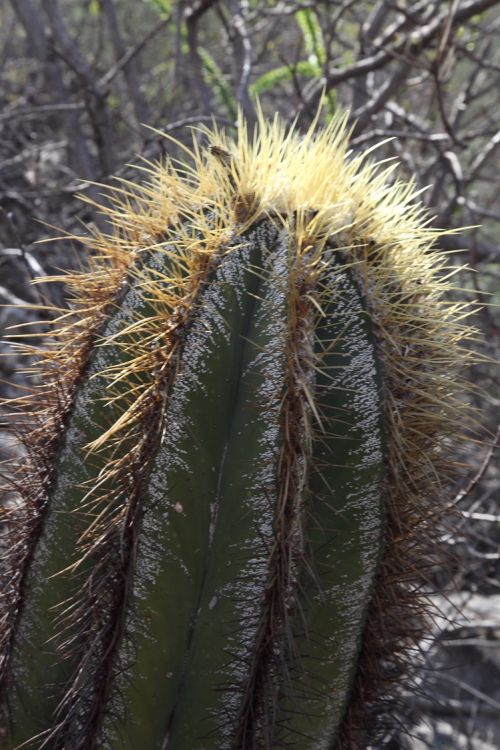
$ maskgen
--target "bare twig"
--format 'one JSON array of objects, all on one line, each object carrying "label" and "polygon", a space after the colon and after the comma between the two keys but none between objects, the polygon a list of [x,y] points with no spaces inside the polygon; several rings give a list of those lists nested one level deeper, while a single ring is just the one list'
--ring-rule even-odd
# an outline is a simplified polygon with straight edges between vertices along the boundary
[{"label": "bare twig", "polygon": [[255,108],[250,99],[249,92],[249,85],[252,66],[252,47],[242,10],[239,3],[234,0],[230,0],[228,5],[232,15],[229,26],[238,83],[236,98],[242,109],[247,119],[250,133],[252,133],[257,122],[257,118]]},{"label": "bare twig", "polygon": [[478,470],[474,476],[463,489],[456,494],[451,502],[450,506],[455,506],[465,498],[479,483],[483,477],[490,463],[494,450],[498,447],[500,439],[500,424],[497,428],[493,441],[489,445],[488,449]]},{"label": "bare twig", "polygon": [[14,108],[11,110],[0,114],[0,122],[5,122],[10,120],[35,119],[46,114],[49,115],[59,112],[77,111],[81,111],[85,108],[85,104],[73,103],[66,104],[54,104],[42,105],[32,108],[18,109]]},{"label": "bare twig", "polygon": [[205,80],[201,58],[198,49],[198,22],[202,15],[210,9],[215,4],[215,0],[202,0],[188,12],[185,19],[187,30],[187,36],[190,53],[190,57],[193,68],[195,85],[199,93],[199,102],[205,115],[210,114],[211,109],[212,93]]},{"label": "bare twig", "polygon": [[86,101],[88,114],[94,130],[96,144],[98,149],[99,161],[103,177],[112,174],[114,170],[114,156],[115,144],[106,101],[106,93],[100,89],[93,73],[75,41],[70,35],[56,0],[42,0],[42,4],[48,18],[52,35],[55,43],[54,50],[75,72],[83,85],[83,91]]},{"label": "bare twig", "polygon": [[138,125],[149,123],[149,113],[147,104],[142,92],[133,63],[136,52],[137,46],[128,52],[122,37],[115,7],[113,0],[99,0],[102,9],[106,18],[110,35],[115,52],[117,63],[113,68],[123,71],[124,76],[127,86],[127,91],[134,108],[135,117]]},{"label": "bare twig", "polygon": [[22,259],[29,276],[33,281],[38,275],[33,271],[32,265],[28,259],[28,252],[22,241],[19,233],[12,213],[7,211],[0,205],[0,213],[5,219],[19,249],[19,254]]},{"label": "bare twig", "polygon": [[157,34],[165,29],[171,21],[170,15],[156,24],[138,43],[122,54],[115,64],[98,80],[98,86],[103,89],[107,87],[120,72],[129,65],[129,63],[143,51],[147,45]]},{"label": "bare twig", "polygon": [[460,679],[444,672],[440,672],[439,679],[447,682],[474,696],[480,700],[500,712],[500,703],[476,688]]}]

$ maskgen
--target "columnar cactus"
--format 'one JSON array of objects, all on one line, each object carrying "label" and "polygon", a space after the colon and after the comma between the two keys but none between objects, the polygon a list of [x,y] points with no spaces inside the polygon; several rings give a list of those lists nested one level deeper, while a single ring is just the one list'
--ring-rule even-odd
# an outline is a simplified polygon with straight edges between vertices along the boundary
[{"label": "columnar cactus", "polygon": [[18,400],[24,414],[17,424],[29,453],[9,487],[21,500],[5,507],[4,600],[1,650],[2,746],[64,749],[221,750],[288,747],[319,750],[364,747],[376,737],[377,716],[391,680],[402,678],[406,653],[420,633],[423,615],[418,590],[435,522],[443,510],[442,483],[452,437],[463,417],[457,372],[467,359],[459,341],[469,335],[454,304],[444,301],[443,259],[430,249],[435,237],[414,197],[414,187],[390,181],[391,172],[348,153],[343,119],[337,118],[320,132],[286,132],[278,119],[268,125],[261,116],[259,133],[251,144],[240,121],[238,144],[211,132],[206,154],[194,149],[191,165],[181,173],[170,164],[150,167],[146,186],[116,188],[111,216],[116,234],[90,237],[89,271],[68,276],[73,311],[63,311],[37,359],[35,395]]}]

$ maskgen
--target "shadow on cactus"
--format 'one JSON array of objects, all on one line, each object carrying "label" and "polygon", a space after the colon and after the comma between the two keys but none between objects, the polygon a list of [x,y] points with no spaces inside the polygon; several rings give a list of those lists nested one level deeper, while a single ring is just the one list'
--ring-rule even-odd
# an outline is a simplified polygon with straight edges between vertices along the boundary
[{"label": "shadow on cactus", "polygon": [[286,747],[337,750],[376,745],[397,710],[390,696],[407,677],[412,652],[425,627],[426,608],[419,591],[434,553],[433,537],[447,505],[443,487],[452,470],[452,446],[464,420],[459,371],[469,359],[462,343],[472,332],[461,324],[464,310],[442,298],[449,287],[443,258],[431,249],[436,236],[415,199],[413,186],[389,182],[390,171],[348,154],[343,118],[303,135],[260,118],[259,132],[251,143],[240,120],[238,144],[212,132],[207,153],[192,152],[192,166],[179,173],[170,165],[148,167],[146,186],[116,189],[110,215],[116,230],[112,237],[96,234],[90,240],[89,272],[67,276],[73,311],[62,311],[37,359],[35,392],[10,405],[21,412],[16,424],[29,454],[7,489],[21,500],[5,508],[4,602],[1,649],[2,748],[222,750]]}]

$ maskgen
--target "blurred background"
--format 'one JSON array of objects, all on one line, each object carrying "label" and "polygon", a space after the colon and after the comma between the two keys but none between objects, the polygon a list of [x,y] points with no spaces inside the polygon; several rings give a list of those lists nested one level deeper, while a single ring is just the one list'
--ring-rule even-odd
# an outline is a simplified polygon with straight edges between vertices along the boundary
[{"label": "blurred background", "polygon": [[[371,2],[357,0],[301,2],[248,0],[200,0],[191,3],[162,0],[0,0],[0,354],[0,396],[16,397],[18,386],[30,385],[22,371],[26,364],[15,348],[20,335],[7,339],[9,326],[30,322],[28,342],[36,342],[49,325],[51,312],[38,307],[43,296],[59,307],[66,305],[62,281],[33,286],[30,281],[85,263],[80,238],[91,224],[109,229],[97,206],[106,202],[102,185],[112,185],[114,177],[141,182],[144,159],[182,158],[181,144],[205,143],[197,127],[214,121],[234,137],[238,107],[253,124],[257,97],[269,118],[279,111],[286,123],[308,128],[321,102],[323,123],[337,110],[349,111],[352,151],[363,152],[378,144],[376,159],[397,159],[399,177],[415,180],[434,226],[454,232],[440,239],[438,249],[447,252],[457,283],[456,298],[474,302],[480,361],[467,374],[475,389],[470,397],[480,414],[483,445],[471,437],[457,465],[458,485],[454,490],[455,530],[443,529],[442,540],[454,557],[450,571],[435,573],[449,593],[435,597],[442,614],[433,621],[433,637],[422,645],[415,692],[403,697],[407,706],[406,735],[395,730],[390,748],[492,750],[500,748],[500,472],[496,447],[500,407],[500,0],[399,0]],[[0,410],[0,455],[15,451],[7,436],[7,406]],[[36,244],[69,232],[74,238]]]}]

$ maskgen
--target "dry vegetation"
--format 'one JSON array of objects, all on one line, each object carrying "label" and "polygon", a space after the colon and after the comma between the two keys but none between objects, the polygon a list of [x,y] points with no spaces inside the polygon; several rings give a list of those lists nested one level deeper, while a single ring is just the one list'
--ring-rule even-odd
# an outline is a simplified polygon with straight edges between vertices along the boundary
[{"label": "dry vegetation", "polygon": [[[161,137],[162,132],[189,143],[190,129],[215,119],[233,134],[238,106],[253,123],[257,95],[269,117],[278,111],[290,124],[296,117],[301,128],[309,126],[323,98],[323,119],[339,108],[350,110],[353,150],[363,152],[385,140],[374,153],[376,159],[397,158],[403,175],[416,181],[436,226],[456,231],[440,240],[455,268],[467,263],[471,270],[459,272],[463,293],[477,302],[476,324],[482,333],[481,351],[493,360],[476,366],[470,373],[488,442],[495,444],[500,402],[499,352],[500,203],[499,196],[500,150],[500,2],[496,0],[307,1],[209,0],[170,2],[163,0],[6,0],[0,7],[0,299],[0,337],[10,325],[31,321],[43,329],[49,313],[38,309],[41,295],[61,305],[64,292],[59,284],[31,286],[30,280],[79,263],[79,245],[62,240],[46,244],[33,244],[58,234],[52,228],[83,235],[89,222],[106,227],[97,207],[105,199],[95,183],[112,184],[113,175],[138,180],[142,158],[182,157],[181,147]],[[430,669],[421,673],[417,693],[407,700],[414,724],[414,738],[393,735],[390,747],[420,750],[427,746],[453,749],[490,750],[500,746],[500,475],[496,452],[471,441],[461,474],[462,491],[456,495],[457,526],[453,533],[443,530],[443,541],[454,551],[456,563],[451,576],[446,575],[450,596],[439,603],[447,617],[437,618],[432,641],[422,645]],[[15,396],[15,385],[24,383],[15,349],[1,341],[1,395]],[[3,430],[0,450],[11,451]]]}]

